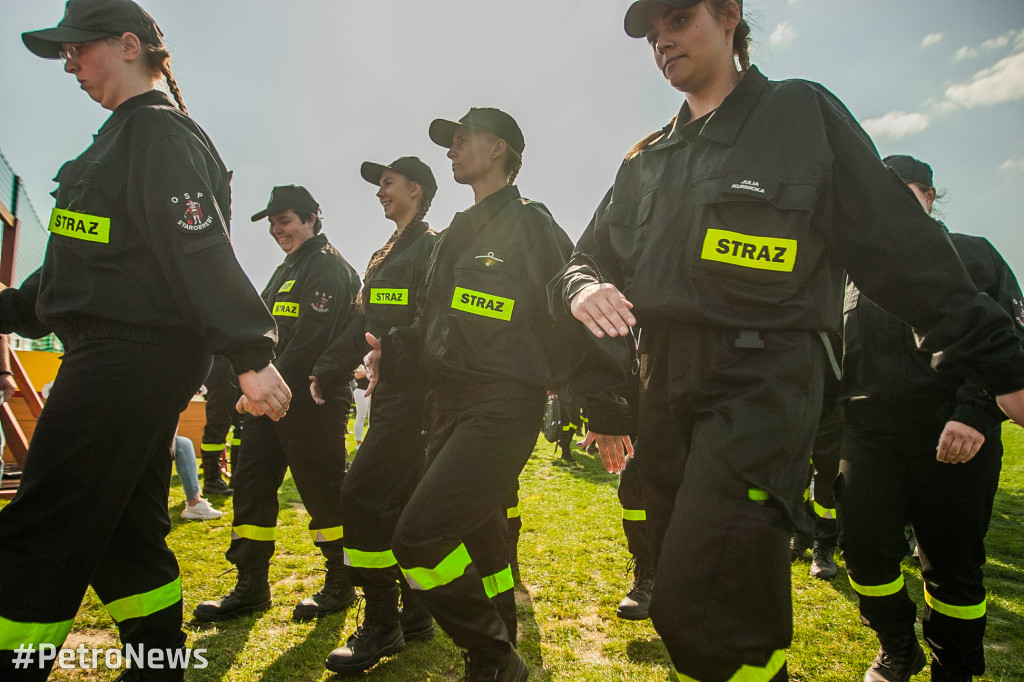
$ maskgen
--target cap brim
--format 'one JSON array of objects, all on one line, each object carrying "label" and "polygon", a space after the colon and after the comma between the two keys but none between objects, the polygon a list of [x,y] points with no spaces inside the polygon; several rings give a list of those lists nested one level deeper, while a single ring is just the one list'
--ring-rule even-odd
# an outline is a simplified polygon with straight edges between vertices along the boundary
[{"label": "cap brim", "polygon": [[271,214],[270,209],[265,209],[251,216],[251,222],[256,222],[262,219],[267,217]]},{"label": "cap brim", "polygon": [[[645,38],[651,26],[647,20],[649,5],[655,4],[655,0],[636,0],[627,10],[624,21],[624,28],[627,35],[633,38]],[[658,4],[663,4],[676,9],[683,9],[697,4],[700,0],[659,0]]]},{"label": "cap brim", "polygon": [[58,59],[63,43],[82,43],[109,37],[110,33],[93,31],[69,27],[58,27],[23,33],[22,38],[24,44],[32,53],[40,57],[50,59]]},{"label": "cap brim", "polygon": [[430,139],[436,144],[447,149],[451,147],[453,142],[454,134],[457,128],[463,125],[457,122],[443,119],[436,119],[430,124],[429,133]]},{"label": "cap brim", "polygon": [[361,165],[360,172],[362,178],[372,185],[380,185],[380,179],[385,170],[389,170],[389,167],[381,164],[370,162],[365,162]]}]

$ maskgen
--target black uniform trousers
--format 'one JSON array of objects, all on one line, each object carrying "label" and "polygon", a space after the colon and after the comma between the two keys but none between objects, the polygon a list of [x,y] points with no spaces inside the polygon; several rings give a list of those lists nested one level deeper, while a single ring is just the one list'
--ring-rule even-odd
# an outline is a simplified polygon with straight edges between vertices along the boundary
[{"label": "black uniform trousers", "polygon": [[229,361],[224,356],[214,356],[213,366],[205,384],[207,388],[206,405],[206,418],[202,436],[201,451],[204,457],[214,453],[222,453],[227,447],[230,454],[230,462],[233,470],[236,464],[237,450],[234,442],[228,442],[228,436],[231,426],[235,427],[233,441],[237,441],[240,435],[241,415],[234,408],[241,394],[237,384],[237,379]]},{"label": "black uniform trousers", "polygon": [[626,459],[626,466],[620,474],[617,489],[617,495],[622,511],[622,525],[629,552],[640,569],[642,574],[652,574],[657,558],[652,549],[647,530],[647,514],[644,500],[641,467],[636,458],[644,456],[638,451],[639,441],[634,445],[635,457]]},{"label": "black uniform trousers", "polygon": [[985,434],[986,440],[979,452],[965,464],[938,463],[935,450],[945,422],[922,420],[914,429],[882,431],[877,423],[863,423],[852,410],[848,412],[837,491],[840,508],[840,542],[852,586],[858,592],[862,622],[883,635],[912,632],[917,608],[907,593],[900,564],[906,553],[905,525],[909,520],[917,537],[926,602],[922,616],[923,633],[940,665],[954,673],[980,675],[984,672],[985,593],[982,566],[985,562],[984,537],[988,528],[1001,467],[1002,446],[998,427]]},{"label": "black uniform trousers", "polygon": [[814,482],[805,492],[807,517],[798,521],[798,532],[808,535],[818,546],[833,549],[837,546],[838,526],[834,484],[839,471],[840,453],[843,429],[842,408],[837,406],[827,416],[823,416],[813,443],[811,454],[811,461],[808,471],[808,480]]},{"label": "black uniform trousers", "polygon": [[[171,527],[167,505],[171,468],[170,449],[179,416],[209,370],[210,356],[203,352],[111,339],[67,340],[63,362],[33,435],[18,494],[0,513],[0,656],[0,680],[43,680],[49,669],[13,670],[10,651],[23,644],[62,646],[88,585],[92,585],[118,626],[122,643],[136,647],[178,649],[183,646],[181,584],[176,559],[164,540]],[[149,671],[147,679],[182,679],[183,671]]]},{"label": "black uniform trousers", "polygon": [[409,586],[420,591],[432,616],[457,645],[480,656],[504,658],[514,644],[515,614],[513,578],[509,563],[506,501],[534,448],[541,427],[544,393],[490,386],[470,388],[442,385],[434,391],[428,449],[428,468],[409,501],[395,531],[393,551]]},{"label": "black uniform trousers", "polygon": [[247,419],[244,424],[237,472],[233,475],[234,499],[234,515],[231,543],[225,557],[241,569],[267,567],[274,551],[278,510],[278,490],[289,467],[303,503],[311,518],[309,525],[315,543],[326,557],[328,570],[344,570],[343,529],[340,493],[346,470],[345,434],[348,406],[333,400],[318,407],[307,390],[301,388],[294,391],[287,415],[275,422],[266,417]]},{"label": "black uniform trousers", "polygon": [[822,341],[812,332],[746,332],[679,325],[644,329],[652,344],[642,364],[639,434],[644,499],[651,543],[660,550],[652,597],[651,619],[666,646],[678,673],[700,682],[724,682],[741,673],[746,679],[766,682],[781,673],[792,634],[789,545],[792,522],[802,503],[808,455],[820,415],[825,359]]},{"label": "black uniform trousers", "polygon": [[391,546],[395,527],[426,466],[426,436],[424,432],[426,397],[425,391],[381,382],[375,390],[370,408],[370,420],[374,427],[368,430],[341,488],[341,512],[346,521],[344,544],[346,564],[352,584],[383,588],[392,587],[401,576]]}]

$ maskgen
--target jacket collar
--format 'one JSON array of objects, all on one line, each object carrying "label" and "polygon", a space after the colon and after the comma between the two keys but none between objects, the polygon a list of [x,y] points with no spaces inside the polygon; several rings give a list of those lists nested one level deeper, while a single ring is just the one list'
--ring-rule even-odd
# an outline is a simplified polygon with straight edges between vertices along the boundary
[{"label": "jacket collar", "polygon": [[315,235],[300,246],[297,250],[286,256],[284,264],[288,266],[292,265],[309,253],[314,251],[318,251],[324,247],[327,243],[327,237],[322,233]]},{"label": "jacket collar", "polygon": [[[700,136],[721,144],[732,145],[738,136],[739,132],[761,95],[768,82],[767,78],[752,64],[732,91],[715,111],[705,118],[703,124],[698,123]],[[686,139],[692,140],[698,133],[698,126],[692,127],[686,124],[690,117],[689,103],[684,102],[668,135],[652,147],[667,146]]]},{"label": "jacket collar", "polygon": [[485,225],[491,222],[497,214],[508,202],[521,197],[518,187],[510,185],[500,189],[465,211],[467,216],[474,231],[478,231]]},{"label": "jacket collar", "polygon": [[127,99],[116,108],[97,132],[97,136],[101,135],[109,130],[129,116],[133,111],[146,106],[174,106],[166,94],[158,90],[151,90],[145,93]]}]

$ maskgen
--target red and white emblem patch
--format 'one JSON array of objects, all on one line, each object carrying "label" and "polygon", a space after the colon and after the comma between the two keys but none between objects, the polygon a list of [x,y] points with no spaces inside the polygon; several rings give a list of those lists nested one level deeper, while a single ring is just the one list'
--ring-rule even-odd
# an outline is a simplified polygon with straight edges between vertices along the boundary
[{"label": "red and white emblem patch", "polygon": [[213,215],[207,215],[203,208],[204,193],[200,192],[194,193],[184,193],[180,196],[172,196],[170,200],[172,205],[183,212],[176,222],[178,229],[188,233],[194,233],[203,231],[213,223]]},{"label": "red and white emblem patch", "polygon": [[316,299],[310,304],[313,310],[320,313],[328,313],[330,302],[334,296],[327,293],[315,292]]}]

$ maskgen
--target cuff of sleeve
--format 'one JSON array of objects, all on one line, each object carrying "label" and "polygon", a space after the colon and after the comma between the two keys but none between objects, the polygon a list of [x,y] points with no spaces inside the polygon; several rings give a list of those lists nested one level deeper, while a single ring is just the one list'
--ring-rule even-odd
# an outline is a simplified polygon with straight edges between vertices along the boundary
[{"label": "cuff of sleeve", "polygon": [[[983,434],[988,434],[998,427],[1005,417],[1000,418],[991,410],[985,408],[984,406],[972,404],[958,404],[956,407],[950,420],[962,423],[975,429]],[[994,405],[992,410],[999,410]]]},{"label": "cuff of sleeve", "polygon": [[588,430],[604,435],[629,435],[631,426],[631,419],[629,413],[628,405],[625,400],[619,399],[618,401],[600,400],[586,400],[586,413],[588,420]]},{"label": "cuff of sleeve", "polygon": [[236,353],[227,356],[236,374],[239,375],[251,370],[259,371],[263,369],[267,366],[274,360],[275,356],[272,350],[259,349],[252,351]]}]

